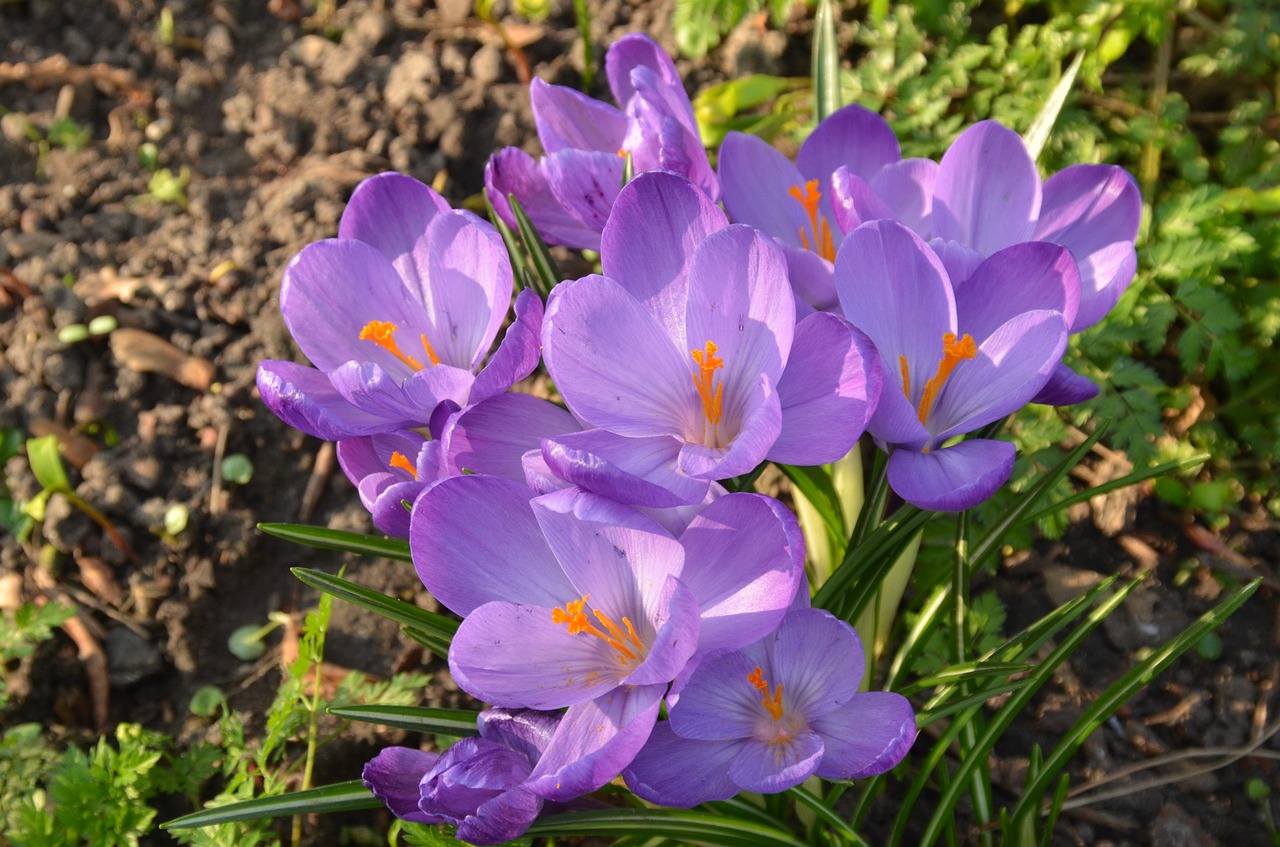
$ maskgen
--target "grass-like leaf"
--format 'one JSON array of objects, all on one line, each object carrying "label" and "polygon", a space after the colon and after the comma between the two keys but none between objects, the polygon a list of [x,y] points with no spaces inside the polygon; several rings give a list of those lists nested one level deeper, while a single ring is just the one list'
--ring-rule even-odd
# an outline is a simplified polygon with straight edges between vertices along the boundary
[{"label": "grass-like leaf", "polygon": [[838,495],[833,484],[831,475],[824,467],[781,465],[776,466],[811,504],[820,516],[830,536],[842,542],[847,536]]},{"label": "grass-like leaf", "polygon": [[819,122],[842,107],[839,68],[839,55],[835,31],[835,17],[830,0],[819,0],[814,23],[812,69],[814,92],[815,111]]},{"label": "grass-like leaf", "polygon": [[409,626],[402,626],[401,630],[404,635],[425,648],[437,656],[442,657],[447,656],[451,642],[451,638]]},{"label": "grass-like leaf", "polygon": [[613,809],[570,812],[553,816],[536,821],[528,831],[530,836],[620,836],[641,834],[653,837],[671,837],[684,843],[691,842],[728,847],[808,847],[803,842],[786,832],[756,823],[697,811],[655,808],[651,809]]},{"label": "grass-like leaf", "polygon": [[435,635],[443,639],[451,639],[459,625],[457,621],[439,614],[430,612],[377,591],[317,570],[305,568],[292,568],[291,572],[302,582],[325,593],[367,609],[404,625]]},{"label": "grass-like leaf", "polygon": [[345,782],[288,794],[261,798],[202,810],[161,824],[162,829],[188,829],[246,820],[380,808],[383,804],[358,780]]},{"label": "grass-like leaf", "polygon": [[1033,523],[1078,503],[1085,502],[1095,497],[1145,481],[1175,474],[1182,470],[1203,464],[1210,459],[1210,454],[1199,453],[1192,456],[1163,463],[1149,468],[1136,470],[1124,476],[1089,488],[1078,492],[1053,504],[1021,518],[1020,524]]},{"label": "grass-like leaf", "polygon": [[390,705],[358,705],[352,706],[331,707],[328,713],[354,720],[418,732],[462,737],[478,734],[477,713],[469,710]]},{"label": "grass-like leaf", "polygon": [[268,535],[315,548],[333,550],[406,562],[412,561],[408,542],[404,540],[370,535],[301,524],[285,523],[258,523],[257,528]]},{"label": "grass-like leaf", "polygon": [[1084,51],[1078,51],[1040,111],[1022,138],[1033,161],[1038,159],[1047,142],[1054,124],[1064,105],[1081,67],[1085,55]]},{"label": "grass-like leaf", "polygon": [[541,237],[514,195],[509,195],[508,200],[527,254],[532,264],[533,272],[528,281],[532,289],[545,301],[550,291],[561,281],[562,277],[555,261]]},{"label": "grass-like leaf", "polygon": [[483,195],[488,218],[500,234],[507,251],[516,289],[518,291],[529,287],[528,268],[519,241],[516,235],[496,211],[486,190]]}]

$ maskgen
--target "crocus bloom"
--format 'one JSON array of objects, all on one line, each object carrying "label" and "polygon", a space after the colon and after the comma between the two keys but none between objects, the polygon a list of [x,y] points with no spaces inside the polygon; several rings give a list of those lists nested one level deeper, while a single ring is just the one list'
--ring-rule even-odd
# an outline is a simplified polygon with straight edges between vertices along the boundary
[{"label": "crocus bloom", "polygon": [[414,505],[410,542],[419,576],[434,596],[465,619],[452,642],[448,665],[459,686],[477,698],[500,706],[568,711],[529,780],[530,789],[548,799],[563,800],[593,791],[618,775],[647,739],[667,687],[700,652],[746,645],[772,630],[786,613],[803,575],[803,546],[794,517],[774,499],[752,494],[729,494],[710,503],[677,539],[638,511],[571,488],[531,499],[527,488],[502,478],[479,476],[451,477],[425,492]]},{"label": "crocus bloom", "polygon": [[605,69],[618,109],[573,90],[534,79],[530,91],[536,126],[546,155],[538,163],[518,148],[505,148],[490,159],[485,172],[486,191],[496,211],[510,226],[516,225],[507,197],[513,193],[539,232],[550,242],[598,251],[602,231],[623,180],[625,161],[630,156],[634,174],[662,168],[689,178],[715,200],[719,194],[718,181],[707,160],[688,95],[671,58],[649,36],[631,33],[614,43],[606,55]]},{"label": "crocus bloom", "polygon": [[489,224],[465,211],[453,210],[431,188],[403,175],[386,172],[359,184],[341,218],[338,237],[310,244],[289,262],[281,287],[281,312],[298,346],[315,367],[271,359],[260,363],[257,382],[266,405],[287,423],[307,433],[330,440],[426,426],[443,403],[457,408],[504,392],[537,366],[541,304],[535,295],[523,291],[516,304],[516,319],[484,370],[479,369],[506,316],[513,285],[508,257],[501,239]]},{"label": "crocus bloom", "polygon": [[757,136],[731,131],[723,141],[717,161],[726,212],[732,221],[752,225],[780,241],[786,254],[791,280],[800,300],[812,309],[838,311],[837,298],[831,278],[832,266],[845,232],[835,225],[830,194],[831,175],[841,166],[868,179],[901,158],[899,143],[886,122],[877,113],[853,104],[834,113],[816,127],[801,146],[794,165],[783,154]]},{"label": "crocus bloom", "polygon": [[478,714],[479,737],[464,737],[442,754],[401,747],[386,748],[364,767],[363,782],[397,817],[417,823],[444,823],[456,826],[458,839],[477,845],[499,844],[522,835],[541,811],[544,799],[527,789],[526,781],[552,739],[559,716],[526,710],[489,709]]},{"label": "crocus bloom", "polygon": [[690,675],[677,702],[669,710],[670,720],[658,725],[644,748],[623,774],[631,790],[648,801],[678,808],[731,797],[743,790],[761,793],[779,793],[814,775],[830,779],[852,779],[884,773],[903,759],[917,735],[912,705],[902,696],[887,692],[857,692],[864,666],[862,646],[854,629],[822,609],[803,609],[788,613],[774,633],[744,649],[724,651],[707,657]]},{"label": "crocus bloom", "polygon": [[550,295],[542,333],[546,366],[571,412],[600,431],[558,441],[565,450],[544,449],[545,460],[560,477],[573,480],[573,463],[583,456],[643,455],[655,491],[648,501],[628,480],[618,479],[615,499],[656,507],[701,501],[710,481],[744,474],[766,459],[800,465],[820,464],[842,457],[861,435],[879,394],[881,372],[867,338],[838,316],[815,313],[798,323],[782,256],[775,243],[751,227],[728,224],[722,212],[701,191],[680,176],[655,172],[636,177],[622,190],[604,233],[601,256],[603,273],[559,284]]},{"label": "crocus bloom", "polygon": [[989,497],[1009,477],[1016,452],[1011,442],[971,438],[948,446],[948,440],[1005,417],[1032,400],[1045,384],[1061,359],[1079,298],[1077,266],[1065,248],[1044,242],[1015,243],[981,262],[962,286],[954,286],[941,260],[915,233],[898,223],[884,220],[861,225],[847,236],[835,263],[835,282],[845,314],[871,338],[880,355],[886,383],[868,430],[880,443],[893,449],[887,466],[889,484],[900,497],[923,508],[946,511],[963,510]]}]

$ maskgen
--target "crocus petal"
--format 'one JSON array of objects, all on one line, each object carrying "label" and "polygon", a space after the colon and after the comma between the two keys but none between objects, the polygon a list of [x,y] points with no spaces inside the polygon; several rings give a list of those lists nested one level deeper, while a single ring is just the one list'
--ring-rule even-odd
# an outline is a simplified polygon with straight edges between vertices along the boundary
[{"label": "crocus petal", "polygon": [[850,450],[864,431],[876,407],[882,384],[882,370],[878,353],[868,337],[839,316],[816,312],[798,325],[787,366],[777,387],[782,410],[782,430],[767,456],[771,461],[799,465],[815,465],[836,461]]},{"label": "crocus petal", "polygon": [[[845,317],[870,338],[880,355],[885,381],[869,430],[878,437],[891,442],[905,442],[922,436],[925,430],[909,397],[919,396],[927,379],[931,377],[941,356],[943,335],[956,330],[956,313],[952,291],[940,262],[929,246],[907,228],[891,220],[863,224],[848,235],[837,256],[835,279]],[[911,364],[911,391],[905,391],[900,377],[902,358]]]},{"label": "crocus petal", "polygon": [[519,483],[495,477],[463,476],[446,479],[416,501],[411,522],[411,549],[419,577],[430,592],[453,612],[464,616],[483,603],[499,599],[526,602],[555,608],[574,595],[574,588],[545,543],[528,501],[533,493]]},{"label": "crocus petal", "polygon": [[[707,655],[681,689],[678,703],[668,708],[672,731],[684,738],[706,741],[721,741],[753,737],[762,719],[769,720],[769,714],[762,705],[760,694],[749,679],[758,665],[741,649]],[[765,680],[773,681],[767,674]]]},{"label": "crocus petal", "polygon": [[1012,315],[1037,310],[1049,310],[1061,313],[1069,325],[1075,316],[1080,297],[1079,274],[1071,254],[1064,247],[1046,242],[1024,242],[998,251],[986,259],[955,292],[958,327],[981,343]]},{"label": "crocus petal", "polygon": [[518,481],[524,479],[522,457],[525,452],[538,448],[540,438],[578,431],[580,425],[567,411],[545,400],[526,394],[510,393],[498,395],[462,410],[448,425],[443,436],[448,461],[454,467],[475,473],[499,476]]},{"label": "crocus petal", "polygon": [[845,167],[853,174],[869,180],[882,168],[900,160],[901,154],[897,136],[881,116],[862,106],[853,104],[838,110],[819,123],[802,145],[797,157],[797,167],[809,179],[817,178],[823,182],[840,167]]},{"label": "crocus petal", "polygon": [[537,132],[545,153],[552,154],[564,149],[574,149],[590,151],[604,151],[614,154],[621,146],[627,130],[626,117],[616,108],[568,87],[549,84],[536,77],[530,84],[530,96]]},{"label": "crocus petal", "polygon": [[913,158],[887,165],[870,178],[870,185],[880,199],[892,212],[892,216],[927,240],[932,236],[932,211],[934,189],[938,165],[931,159]]},{"label": "crocus petal", "polygon": [[427,229],[425,258],[427,289],[421,292],[427,313],[426,336],[440,362],[473,371],[488,351],[502,324],[512,294],[513,280],[507,252],[501,239],[492,226],[467,212],[453,211],[436,217]]},{"label": "crocus petal", "polygon": [[1049,380],[1030,402],[1059,406],[1071,405],[1089,400],[1098,395],[1099,387],[1086,377],[1078,374],[1065,364],[1059,363],[1055,368]]},{"label": "crocus petal", "polygon": [[917,735],[915,716],[909,701],[900,695],[888,692],[862,692],[856,694],[840,708],[810,722],[811,728],[823,738],[824,755],[816,771],[818,776],[830,779],[856,779],[883,773],[891,769],[905,757]]},{"label": "crocus petal", "polygon": [[625,161],[615,152],[586,151],[565,149],[546,156],[541,164],[551,191],[557,201],[572,215],[594,231],[599,232],[603,230],[621,186]]},{"label": "crocus petal", "polygon": [[777,391],[767,375],[762,373],[753,381],[755,391],[745,398],[737,432],[726,447],[710,447],[698,441],[689,441],[682,446],[678,467],[695,478],[721,480],[747,473],[763,460],[781,432],[782,414]]},{"label": "crocus petal", "polygon": [[481,804],[473,815],[466,817],[457,827],[456,836],[459,841],[475,845],[500,845],[519,837],[528,829],[542,810],[544,799],[523,787],[515,787]]},{"label": "crocus petal", "polygon": [[1009,245],[1028,240],[1033,232],[1041,204],[1041,183],[1035,166],[1018,134],[993,121],[983,121],[969,128],[952,144],[939,163],[933,200],[933,235],[958,241],[987,255]]},{"label": "crocus petal", "polygon": [[531,790],[553,801],[567,801],[598,789],[616,777],[630,763],[649,737],[657,718],[666,685],[640,685],[620,688],[605,696],[571,707],[565,714],[554,736],[527,783]]},{"label": "crocus petal", "polygon": [[420,796],[419,785],[423,776],[434,766],[440,754],[402,747],[387,747],[365,765],[362,775],[363,784],[398,818],[419,823],[439,823],[443,818],[421,812],[418,805]]},{"label": "crocus petal", "polygon": [[692,362],[675,345],[656,317],[619,284],[606,277],[590,276],[559,284],[550,296],[543,328],[543,350],[547,368],[570,409],[582,420],[625,436],[682,435],[691,431],[702,413],[691,378]]},{"label": "crocus petal", "polygon": [[1035,239],[1058,243],[1069,249],[1080,265],[1082,280],[1082,307],[1072,326],[1072,332],[1078,332],[1101,319],[1116,302],[1136,271],[1136,256],[1132,250],[1141,219],[1141,196],[1133,177],[1120,167],[1102,165],[1076,165],[1063,170],[1045,182],[1042,206],[1034,234]]},{"label": "crocus petal", "polygon": [[719,180],[709,162],[699,133],[671,115],[665,115],[659,133],[658,167],[684,176],[705,193],[714,202],[719,200],[720,194]]},{"label": "crocus petal", "polygon": [[327,376],[315,368],[287,361],[265,360],[259,364],[256,382],[264,404],[286,424],[312,436],[331,441],[420,425],[422,411],[409,415],[399,414],[389,420],[353,405],[336,390]]},{"label": "crocus petal", "polygon": [[658,600],[659,625],[642,663],[636,667],[622,682],[628,686],[655,684],[666,685],[682,671],[696,652],[699,642],[700,619],[698,603],[689,587],[672,575],[668,579]]},{"label": "crocus petal", "polygon": [[704,802],[729,799],[741,790],[728,776],[729,767],[745,742],[740,740],[726,741],[698,741],[681,738],[671,731],[669,721],[657,723],[644,747],[628,767],[623,770],[623,776],[632,792],[643,799],[662,806],[690,808]]},{"label": "crocus petal", "polygon": [[796,316],[798,322],[813,311],[830,311],[836,313],[840,311],[838,296],[835,288],[833,264],[812,251],[778,240],[787,262],[788,275],[796,300]]},{"label": "crocus petal", "polygon": [[541,299],[531,290],[523,290],[516,298],[514,309],[515,319],[509,327],[497,349],[476,377],[469,396],[469,402],[476,403],[508,391],[515,383],[531,374],[538,365],[541,355],[541,326],[544,309]]},{"label": "crocus petal", "polygon": [[985,259],[984,255],[976,250],[954,241],[938,238],[931,238],[928,243],[941,262],[952,285],[953,292],[958,292]]},{"label": "crocus petal", "polygon": [[679,539],[685,550],[685,567],[680,578],[695,594],[702,616],[698,639],[699,654],[722,648],[739,648],[762,637],[778,626],[802,580],[803,568],[792,556],[788,525],[795,517],[773,510],[770,498],[748,493],[726,494],[702,510]]},{"label": "crocus petal", "polygon": [[701,502],[707,494],[708,482],[692,478],[676,470],[681,444],[678,439],[668,436],[630,438],[616,435],[606,430],[595,429],[545,438],[542,443],[542,454],[549,469],[563,480],[622,503],[653,508],[664,508]]},{"label": "crocus petal", "polygon": [[884,202],[866,179],[851,172],[843,166],[834,172],[831,178],[831,204],[833,216],[840,231],[847,234],[861,224],[872,221],[886,219],[890,220],[897,219],[893,209]]},{"label": "crocus petal", "polygon": [[729,777],[745,790],[761,793],[777,793],[799,784],[813,774],[823,756],[824,747],[822,739],[811,730],[805,729],[783,740],[767,742],[752,739],[745,743],[730,767]]},{"label": "crocus petal", "polygon": [[533,158],[518,148],[508,147],[491,156],[485,168],[486,193],[497,212],[508,226],[515,230],[517,224],[507,195],[514,195],[542,237],[549,242],[579,249],[600,250],[600,232],[588,226],[562,207],[551,190],[544,172]]},{"label": "crocus petal", "polygon": [[803,247],[798,233],[810,225],[807,213],[801,203],[790,196],[789,192],[794,186],[803,189],[805,181],[798,168],[779,151],[759,137],[735,131],[727,134],[719,150],[718,169],[726,211],[732,221],[751,225],[770,235],[796,247]]},{"label": "crocus petal", "polygon": [[409,537],[411,526],[411,509],[405,505],[412,504],[416,499],[433,482],[397,482],[381,489],[369,510],[375,527],[380,531],[392,537],[405,539]]},{"label": "crocus petal", "polygon": [[[637,94],[633,73],[636,68],[649,68],[672,93],[670,100],[674,112],[691,127],[696,127],[693,111],[683,87],[683,82],[670,56],[649,36],[639,33],[633,33],[624,36],[613,43],[606,54],[605,71],[611,89],[617,102],[624,106]],[[679,102],[683,93],[683,105]]]},{"label": "crocus petal", "polygon": [[376,363],[351,361],[332,369],[328,375],[334,389],[352,405],[390,421],[403,421],[396,428],[413,428],[427,423],[438,405],[447,401],[460,405],[465,403],[474,378],[468,371],[443,364],[416,372],[401,382]]},{"label": "crocus petal", "polygon": [[888,479],[893,491],[905,500],[923,509],[938,511],[961,511],[984,501],[1008,480],[1016,455],[1016,448],[1009,442],[981,439],[970,439],[948,447],[924,453],[904,449],[894,450],[888,461]]},{"label": "crocus petal", "polygon": [[498,743],[523,754],[532,762],[536,762],[547,748],[559,723],[561,716],[557,713],[541,712],[530,710],[514,710],[491,708],[477,714],[477,726],[481,737]]},{"label": "crocus petal", "polygon": [[681,176],[660,172],[643,173],[629,182],[618,195],[600,240],[603,275],[614,280],[648,308],[683,347],[684,317],[688,283],[687,269],[695,248],[711,233],[728,225],[724,213],[702,192]]},{"label": "crocus petal", "polygon": [[357,185],[342,214],[338,234],[339,239],[355,239],[371,245],[380,250],[391,262],[411,252],[437,214],[450,211],[449,203],[430,187],[408,176],[392,171],[370,177]]},{"label": "crocus petal", "polygon": [[770,682],[782,685],[785,695],[784,703],[789,711],[794,710],[805,716],[806,720],[826,714],[854,695],[863,676],[864,664],[862,644],[852,626],[821,609],[806,609],[789,613],[778,627],[772,648],[774,677]]}]

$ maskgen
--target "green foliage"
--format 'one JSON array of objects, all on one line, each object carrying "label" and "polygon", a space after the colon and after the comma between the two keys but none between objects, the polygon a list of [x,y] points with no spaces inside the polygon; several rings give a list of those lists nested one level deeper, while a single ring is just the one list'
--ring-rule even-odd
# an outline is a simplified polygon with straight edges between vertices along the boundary
[{"label": "green foliage", "polygon": [[768,9],[776,23],[781,22],[796,3],[803,0],[676,0],[673,16],[677,49],[687,57],[701,57],[718,44],[725,35],[747,16]]},{"label": "green foliage", "polygon": [[[1001,643],[1006,614],[1005,607],[993,590],[976,596],[967,611],[966,622],[972,652],[977,655],[985,655],[992,651]],[[946,632],[939,627],[930,631],[923,643],[920,654],[913,666],[913,672],[920,677],[935,674],[952,664]],[[907,614],[906,619],[909,624],[916,619],[918,615]]]}]

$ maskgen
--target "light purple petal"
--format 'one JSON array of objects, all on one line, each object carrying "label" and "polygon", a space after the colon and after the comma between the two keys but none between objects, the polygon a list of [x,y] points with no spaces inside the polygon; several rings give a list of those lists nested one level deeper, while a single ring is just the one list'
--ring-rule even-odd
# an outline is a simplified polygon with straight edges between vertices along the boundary
[{"label": "light purple petal", "polygon": [[549,745],[561,717],[559,713],[491,708],[477,714],[477,726],[481,737],[493,741],[523,754],[532,762],[536,762]]},{"label": "light purple petal", "polygon": [[533,493],[519,483],[495,477],[465,476],[446,479],[415,502],[410,538],[415,567],[425,586],[439,601],[459,615],[466,615],[483,603],[499,599],[531,603],[553,608],[576,596],[572,585],[547,546],[528,502]]},{"label": "light purple petal", "polygon": [[962,511],[987,499],[1009,478],[1016,455],[1014,445],[1008,442],[982,439],[970,439],[942,449],[924,453],[903,449],[894,450],[888,461],[888,479],[893,491],[905,500],[923,509],[938,511]]},{"label": "light purple petal", "polygon": [[988,255],[1004,247],[1030,239],[1040,210],[1041,186],[1039,175],[1019,135],[993,121],[983,121],[967,129],[951,146],[941,160],[936,177],[933,207],[933,235],[956,241]]},{"label": "light purple petal", "polygon": [[597,232],[603,231],[622,184],[625,160],[615,152],[578,151],[565,149],[546,156],[541,164],[551,191],[558,203],[587,227]]},{"label": "light purple petal", "polygon": [[954,292],[958,292],[986,258],[983,254],[958,242],[933,237],[928,243],[942,263],[951,282]]},{"label": "light purple petal", "polygon": [[783,704],[788,713],[797,712],[807,720],[829,713],[854,695],[863,677],[864,663],[862,644],[852,626],[821,609],[806,609],[789,613],[778,627],[772,649],[774,679],[769,679],[769,683],[783,685]]},{"label": "light purple petal", "polygon": [[670,682],[684,669],[698,647],[700,623],[698,604],[691,590],[675,576],[669,576],[658,602],[659,625],[642,663],[636,667],[623,681],[626,686],[657,684],[664,685]]},{"label": "light purple petal", "polygon": [[604,276],[616,281],[655,315],[682,347],[688,282],[687,269],[695,248],[711,233],[728,225],[724,215],[701,190],[680,176],[661,172],[642,173],[629,182],[619,194],[601,238],[601,262]]},{"label": "light purple petal", "polygon": [[658,167],[684,176],[705,192],[713,202],[719,200],[720,190],[718,177],[707,158],[706,151],[696,127],[690,128],[675,117],[668,115],[663,120],[659,134]]},{"label": "light purple petal", "polygon": [[661,721],[655,727],[644,747],[622,774],[629,789],[643,799],[662,806],[690,808],[704,802],[729,799],[741,790],[728,776],[729,767],[744,742],[740,741],[699,741],[683,739],[672,732],[668,721]]},{"label": "light purple petal", "polygon": [[680,579],[692,588],[702,614],[698,653],[725,648],[739,648],[764,636],[779,624],[803,578],[803,569],[793,557],[786,519],[773,508],[771,498],[749,493],[728,494],[707,506],[689,525],[679,539],[686,552],[685,567]]},{"label": "light purple petal", "polygon": [[620,38],[611,45],[606,55],[605,68],[607,79],[617,102],[624,107],[637,93],[634,80],[634,71],[638,68],[650,69],[655,75],[658,81],[670,91],[667,99],[671,105],[673,114],[690,127],[696,127],[692,107],[683,87],[683,82],[671,58],[650,36],[639,33],[631,33]]},{"label": "light purple petal", "polygon": [[788,193],[793,186],[803,189],[805,181],[797,167],[779,151],[757,136],[734,131],[727,134],[719,150],[718,169],[726,212],[732,221],[751,225],[798,248],[803,246],[798,233],[811,225],[803,205]]},{"label": "light purple petal", "polygon": [[523,787],[515,787],[481,804],[473,815],[467,817],[457,826],[456,838],[463,842],[476,845],[499,845],[517,838],[525,832],[541,812],[544,800]]},{"label": "light purple petal", "polygon": [[517,224],[507,196],[514,195],[542,237],[548,242],[579,249],[600,250],[600,232],[588,226],[561,206],[553,193],[542,169],[528,154],[518,148],[508,147],[493,155],[486,164],[485,173],[486,194],[501,218],[514,230]]},{"label": "light purple petal", "polygon": [[729,770],[729,777],[746,790],[761,793],[777,793],[799,784],[813,774],[822,758],[824,747],[821,737],[810,730],[804,729],[792,735],[775,741],[750,740],[744,745]]},{"label": "light purple petal", "polygon": [[912,158],[893,163],[883,168],[870,179],[871,187],[881,200],[892,212],[892,216],[927,240],[932,236],[932,213],[934,189],[938,165],[932,159]]},{"label": "light purple petal", "polygon": [[834,282],[834,264],[811,251],[778,240],[787,262],[789,279],[796,298],[797,322],[814,310],[840,313],[840,308]]},{"label": "light purple petal", "polygon": [[470,392],[469,402],[476,403],[508,391],[518,381],[528,376],[536,369],[541,357],[541,326],[544,309],[541,299],[533,292],[527,289],[517,295],[514,308],[515,319],[508,328],[497,349],[477,376]]},{"label": "light purple petal", "polygon": [[838,710],[810,722],[811,727],[823,738],[824,754],[815,774],[828,779],[856,779],[883,773],[891,769],[905,757],[917,735],[915,716],[910,702],[900,695],[888,692],[864,692],[856,694]]},{"label": "light purple petal", "polygon": [[442,437],[449,463],[456,468],[520,481],[524,479],[522,457],[525,452],[538,448],[540,438],[578,431],[580,425],[567,411],[545,400],[526,394],[510,393],[497,395],[463,410],[452,419]]},{"label": "light purple petal", "polygon": [[834,172],[831,178],[831,206],[834,219],[840,232],[847,234],[863,223],[879,220],[895,220],[896,216],[893,209],[882,200],[868,180],[851,172],[843,166]]},{"label": "light purple petal", "polygon": [[1064,247],[1046,242],[1024,242],[998,251],[986,259],[955,292],[958,329],[981,343],[1013,315],[1036,310],[1049,310],[1061,313],[1069,326],[1079,306],[1079,274],[1070,253]]},{"label": "light purple petal", "polygon": [[878,353],[868,337],[839,316],[816,312],[798,325],[787,366],[777,387],[782,409],[782,431],[767,455],[770,460],[787,464],[814,465],[836,461],[850,450],[865,430],[877,405],[882,385],[882,369]]},{"label": "light purple petal", "polygon": [[840,109],[821,121],[802,145],[797,157],[797,167],[809,179],[819,179],[825,189],[826,179],[840,167],[846,167],[853,174],[869,180],[882,168],[898,161],[902,157],[896,136],[885,120],[879,115],[859,105],[853,104]]},{"label": "light purple petal", "polygon": [[339,239],[354,239],[370,244],[382,252],[391,262],[411,252],[437,214],[450,211],[448,202],[428,186],[404,174],[387,172],[367,178],[356,187],[342,215],[338,233]]},{"label": "light purple petal", "polygon": [[1134,243],[1123,241],[1105,247],[1091,254],[1079,262],[1082,274],[1082,298],[1080,308],[1072,325],[1072,332],[1077,333],[1102,320],[1116,304],[1133,278],[1137,268],[1137,257]]},{"label": "light purple petal", "polygon": [[542,453],[548,468],[563,480],[622,503],[657,508],[699,503],[707,496],[708,481],[694,479],[676,470],[681,444],[675,437],[629,438],[598,429],[545,438],[542,443]]},{"label": "light purple petal", "polygon": [[[706,741],[721,741],[753,737],[761,723],[772,719],[762,703],[762,694],[753,686],[751,678],[758,664],[740,649],[712,654],[703,660],[681,689],[678,702],[669,708],[672,731],[684,738]],[[765,678],[771,685],[773,681],[766,674]]]},{"label": "light purple petal", "polygon": [[422,823],[434,823],[442,821],[441,817],[424,813],[419,810],[420,784],[422,777],[434,766],[440,754],[402,747],[387,747],[365,765],[362,775],[364,784],[397,818]]},{"label": "light purple petal", "polygon": [[[728,411],[720,423],[712,428],[704,418],[693,434],[693,439],[682,446],[678,468],[697,478],[718,480],[731,478],[749,472],[764,459],[781,430],[782,414],[777,392],[768,376],[762,372],[755,381],[755,391],[745,399],[743,411],[737,420],[730,419]],[[713,439],[705,431],[718,427],[721,431]],[[726,446],[712,446],[723,441],[726,436],[732,438]],[[736,423],[737,433],[731,431]]]},{"label": "light purple petal", "polygon": [[461,405],[465,402],[474,379],[468,371],[446,365],[431,367],[415,372],[401,382],[376,363],[351,361],[337,367],[329,372],[329,380],[338,393],[356,407],[390,421],[402,421],[396,428],[412,428],[426,424],[439,404],[448,401]]},{"label": "light purple petal", "polygon": [[380,531],[392,537],[405,539],[409,537],[411,526],[411,511],[404,503],[412,504],[425,488],[433,483],[429,482],[408,481],[394,483],[379,490],[370,511],[374,525]]},{"label": "light purple petal", "polygon": [[549,155],[566,148],[614,153],[621,147],[627,130],[626,118],[619,110],[569,87],[552,85],[536,77],[530,84],[530,97],[537,131],[544,150]]},{"label": "light purple petal", "polygon": [[558,285],[550,297],[543,325],[543,351],[547,369],[569,408],[583,421],[626,436],[682,435],[691,431],[702,412],[697,392],[690,376],[692,363],[687,351],[682,351],[652,313],[622,287],[607,277],[590,276]]},{"label": "light purple petal", "polygon": [[1100,389],[1090,379],[1078,374],[1065,364],[1059,363],[1055,368],[1049,380],[1030,402],[1059,406],[1071,405],[1089,400],[1098,395]]},{"label": "light purple petal", "polygon": [[325,374],[315,368],[287,361],[265,360],[259,364],[256,382],[264,404],[286,424],[312,436],[331,441],[420,425],[426,413],[420,411],[413,414],[398,414],[389,419],[354,406],[338,392]]},{"label": "light purple petal", "polygon": [[657,718],[665,685],[646,685],[620,688],[608,695],[570,708],[566,713],[545,753],[530,777],[528,788],[549,799],[560,801],[570,800],[597,789],[615,778],[630,763],[649,737]]}]

